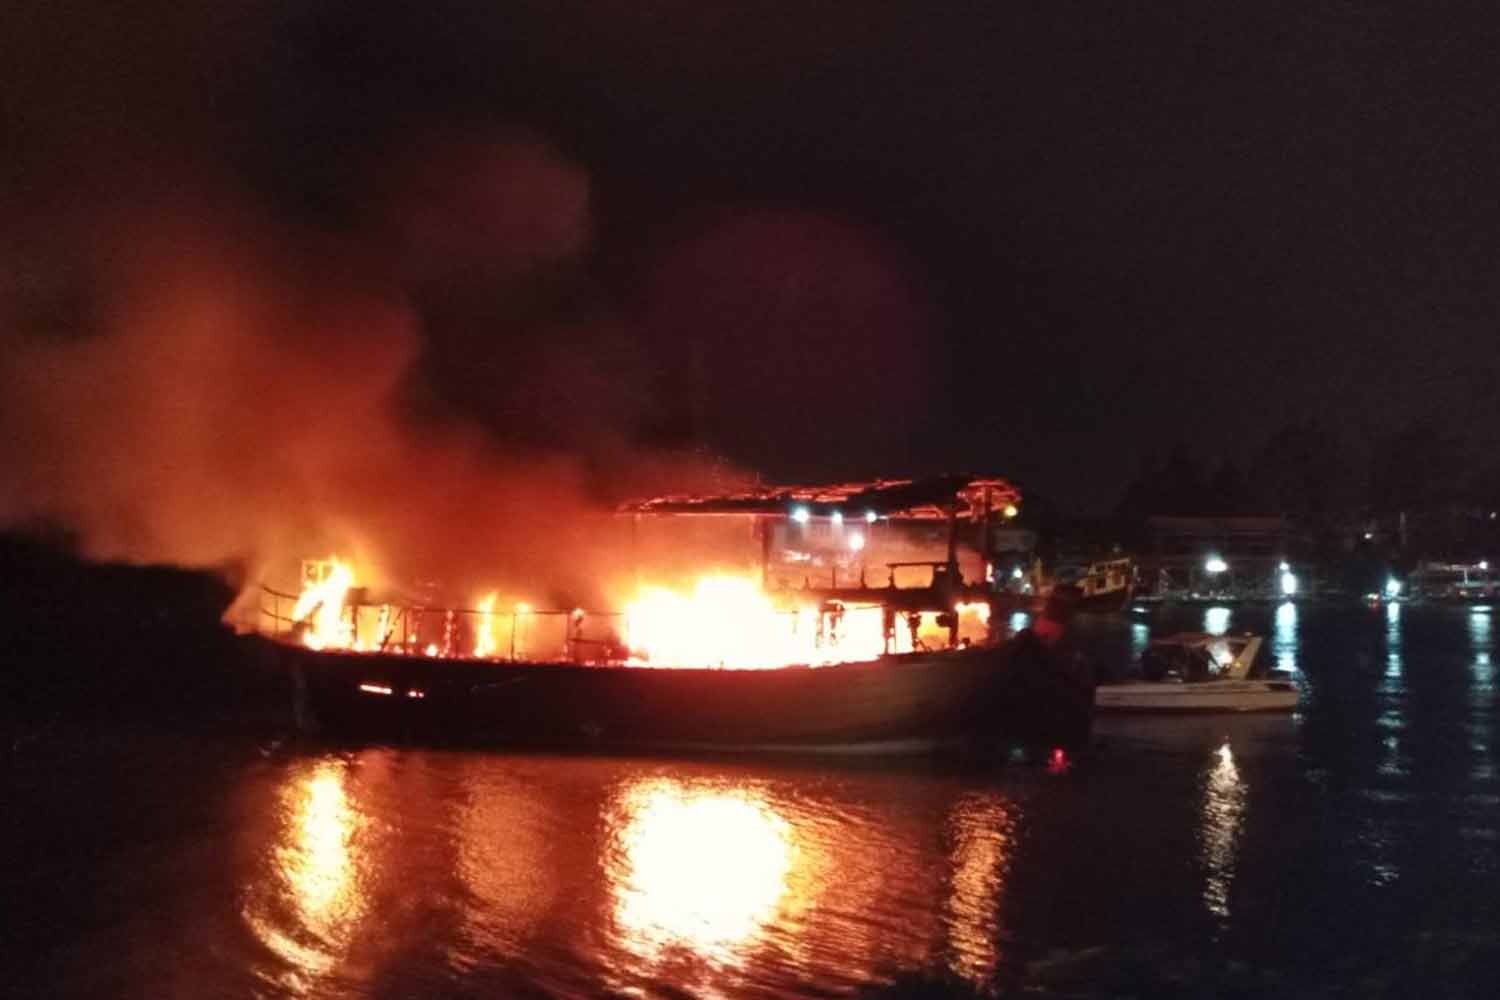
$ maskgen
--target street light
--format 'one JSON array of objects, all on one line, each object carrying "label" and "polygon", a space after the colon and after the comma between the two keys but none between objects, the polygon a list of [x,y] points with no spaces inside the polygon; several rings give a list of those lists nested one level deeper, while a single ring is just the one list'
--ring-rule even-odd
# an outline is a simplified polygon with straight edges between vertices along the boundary
[{"label": "street light", "polygon": [[1225,572],[1229,569],[1228,564],[1220,557],[1216,555],[1211,555],[1206,560],[1204,566],[1205,570],[1211,574],[1217,574]]}]

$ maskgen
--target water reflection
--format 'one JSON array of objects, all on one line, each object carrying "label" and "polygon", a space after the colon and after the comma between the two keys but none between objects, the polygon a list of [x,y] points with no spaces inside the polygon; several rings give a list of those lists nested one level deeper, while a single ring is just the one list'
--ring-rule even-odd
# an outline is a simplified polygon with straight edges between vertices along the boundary
[{"label": "water reflection", "polygon": [[1218,636],[1225,635],[1229,629],[1231,617],[1231,608],[1223,606],[1214,606],[1206,609],[1204,615],[1204,631],[1210,634]]},{"label": "water reflection", "polygon": [[1272,642],[1272,652],[1278,668],[1289,671],[1297,671],[1297,651],[1299,642],[1298,629],[1298,608],[1295,602],[1287,601],[1279,605],[1276,612]]},{"label": "water reflection", "polygon": [[1387,777],[1397,777],[1403,774],[1401,736],[1405,729],[1403,677],[1402,606],[1392,601],[1386,605],[1385,616],[1386,667],[1380,689],[1385,704],[1374,723],[1381,734],[1381,750],[1377,773]]},{"label": "water reflection", "polygon": [[367,903],[361,892],[354,838],[364,822],[349,802],[346,767],[340,762],[323,760],[294,776],[279,789],[279,830],[271,854],[270,879],[252,886],[243,915],[259,939],[289,966],[282,984],[298,993],[312,992],[314,978],[329,973],[350,942]]},{"label": "water reflection", "polygon": [[460,915],[464,932],[451,956],[461,966],[482,957],[511,956],[520,952],[545,915],[556,893],[557,873],[549,849],[545,815],[535,790],[510,780],[488,780],[481,770],[468,768],[462,778],[462,801],[456,812],[456,872],[468,895]]},{"label": "water reflection", "polygon": [[1150,642],[1150,626],[1142,622],[1133,622],[1131,626],[1130,645],[1130,660],[1132,664],[1137,663]]},{"label": "water reflection", "polygon": [[1246,809],[1246,788],[1237,768],[1231,746],[1226,742],[1216,751],[1216,762],[1207,775],[1202,802],[1200,830],[1201,855],[1205,870],[1203,901],[1209,912],[1221,919],[1229,918],[1229,899],[1235,872],[1237,849],[1243,828]]},{"label": "water reflection", "polygon": [[789,825],[757,792],[741,789],[694,788],[674,779],[658,779],[632,784],[612,807],[613,849],[605,859],[614,893],[613,920],[625,948],[643,958],[655,961],[678,948],[717,964],[740,965],[758,942],[788,893],[789,875],[797,855]]},{"label": "water reflection", "polygon": [[1002,890],[1010,836],[1010,819],[1000,799],[992,795],[968,797],[955,804],[950,820],[952,843],[950,862],[952,868],[951,885],[945,906],[949,940],[949,967],[954,974],[977,985],[988,983],[998,966],[998,901]]},{"label": "water reflection", "polygon": [[1401,617],[1402,607],[1399,603],[1391,602],[1386,605],[1386,646],[1387,662],[1386,677],[1397,677],[1402,671],[1401,636]]},{"label": "water reflection", "polygon": [[1488,691],[1493,685],[1493,670],[1491,660],[1492,638],[1490,608],[1475,608],[1470,612],[1468,620],[1468,631],[1473,660],[1474,675],[1477,685],[1481,690]]}]

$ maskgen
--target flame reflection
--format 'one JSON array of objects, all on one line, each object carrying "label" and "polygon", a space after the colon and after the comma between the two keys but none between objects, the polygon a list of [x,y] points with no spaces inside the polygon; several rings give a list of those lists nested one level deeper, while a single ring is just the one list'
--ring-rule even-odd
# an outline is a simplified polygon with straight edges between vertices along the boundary
[{"label": "flame reflection", "polygon": [[456,814],[456,872],[467,891],[461,913],[464,932],[452,953],[456,964],[462,966],[497,954],[508,957],[521,953],[556,898],[560,877],[546,826],[546,811],[535,790],[519,782],[487,780],[471,772],[463,778],[463,801]]},{"label": "flame reflection", "polygon": [[1201,855],[1206,873],[1203,894],[1204,903],[1211,913],[1220,918],[1229,917],[1229,898],[1235,872],[1236,855],[1246,810],[1246,787],[1239,774],[1230,745],[1226,742],[1216,751],[1217,763],[1208,774],[1203,797],[1200,831]]},{"label": "flame reflection", "polygon": [[264,944],[291,967],[284,984],[303,994],[312,988],[307,978],[328,974],[351,941],[356,923],[366,910],[352,843],[363,822],[351,804],[345,787],[346,771],[342,764],[325,760],[315,765],[310,773],[285,785],[281,791],[281,828],[271,855],[272,875],[264,892],[253,890],[244,910],[245,919]]},{"label": "flame reflection", "polygon": [[739,966],[787,901],[789,879],[797,854],[790,826],[759,794],[749,790],[697,789],[672,779],[641,781],[627,788],[614,807],[614,849],[605,860],[614,893],[613,919],[627,949],[648,960],[656,960],[679,948],[715,963]]},{"label": "flame reflection", "polygon": [[994,795],[965,798],[956,804],[950,817],[953,844],[950,854],[952,870],[950,891],[945,902],[950,951],[949,965],[954,974],[977,985],[988,984],[998,965],[998,900],[1002,890],[1010,835],[1010,819],[1001,801]]}]

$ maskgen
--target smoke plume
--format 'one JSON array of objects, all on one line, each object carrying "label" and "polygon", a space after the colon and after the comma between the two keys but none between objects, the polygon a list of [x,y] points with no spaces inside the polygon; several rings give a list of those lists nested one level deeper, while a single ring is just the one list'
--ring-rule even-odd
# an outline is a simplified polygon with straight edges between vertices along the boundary
[{"label": "smoke plume", "polygon": [[[474,266],[491,282],[521,281],[530,268],[577,253],[587,239],[586,181],[540,145],[509,142],[484,155],[491,173],[418,205],[419,186],[405,185],[384,204],[382,240],[370,241],[274,222],[232,193],[179,194],[123,209],[117,205],[19,243],[4,300],[4,355],[0,362],[0,425],[5,428],[0,516],[8,524],[50,523],[72,530],[89,557],[233,569],[251,579],[287,580],[301,557],[340,553],[357,559],[369,582],[394,588],[428,581],[460,592],[507,583],[583,599],[594,581],[619,575],[627,558],[607,505],[612,496],[591,485],[597,457],[536,440],[516,445],[452,411],[427,386],[422,363],[430,346],[419,299],[434,283],[460,296]],[[570,370],[533,364],[498,373],[491,393],[500,404],[554,411],[552,424],[572,426]],[[598,427],[593,444],[636,473],[636,489],[697,476],[697,462],[636,450],[615,424]],[[507,329],[503,314],[490,330],[468,333],[476,354],[488,355],[487,341],[517,345],[536,328]]]}]

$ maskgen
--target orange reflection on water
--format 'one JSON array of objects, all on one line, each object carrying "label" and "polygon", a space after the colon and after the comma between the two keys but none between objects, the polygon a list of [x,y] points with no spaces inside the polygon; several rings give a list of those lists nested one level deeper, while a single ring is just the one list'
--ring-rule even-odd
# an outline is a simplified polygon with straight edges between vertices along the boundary
[{"label": "orange reflection on water", "polygon": [[1226,741],[1217,752],[1217,763],[1210,772],[1205,785],[1200,828],[1201,852],[1206,871],[1203,898],[1207,909],[1218,918],[1229,917],[1229,896],[1234,876],[1236,854],[1246,809],[1246,788],[1238,771],[1230,745]]},{"label": "orange reflection on water", "polygon": [[950,856],[952,871],[950,890],[946,903],[949,944],[949,965],[954,974],[979,985],[988,984],[998,965],[998,901],[1002,891],[1009,843],[1010,819],[999,797],[985,795],[965,798],[956,804],[950,817],[952,845]]},{"label": "orange reflection on water", "polygon": [[518,782],[487,780],[473,773],[464,775],[464,801],[457,814],[457,873],[468,892],[460,915],[466,933],[460,936],[461,947],[450,952],[456,964],[466,965],[492,955],[511,956],[521,953],[552,905],[564,878],[552,856],[545,814],[536,791]]},{"label": "orange reflection on water", "polygon": [[785,904],[797,851],[789,824],[759,794],[748,790],[713,788],[697,789],[677,780],[657,779],[631,785],[614,806],[615,848],[606,862],[614,892],[614,921],[628,949],[652,961],[679,947],[718,964],[738,965]]},{"label": "orange reflection on water", "polygon": [[272,854],[273,872],[269,897],[257,892],[247,901],[244,916],[262,942],[292,967],[285,984],[302,993],[312,988],[307,977],[327,974],[351,941],[354,925],[364,911],[352,841],[362,821],[349,802],[345,786],[346,774],[343,765],[324,760],[315,766],[311,773],[282,789],[281,828]]}]

